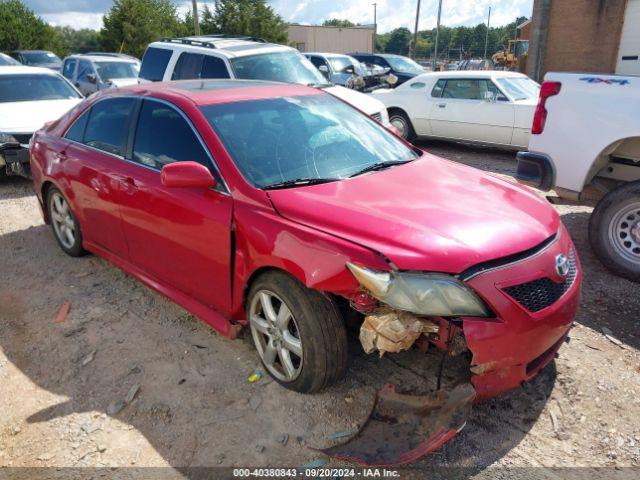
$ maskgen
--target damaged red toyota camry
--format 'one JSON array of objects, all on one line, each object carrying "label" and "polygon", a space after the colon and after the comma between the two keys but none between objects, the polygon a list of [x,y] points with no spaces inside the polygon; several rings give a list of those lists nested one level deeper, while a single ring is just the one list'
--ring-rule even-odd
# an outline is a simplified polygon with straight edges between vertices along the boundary
[{"label": "damaged red toyota camry", "polygon": [[[518,387],[548,364],[566,337],[578,307],[582,271],[571,239],[554,208],[525,187],[429,154],[410,145],[367,116],[321,90],[302,86],[252,81],[189,81],[107,90],[88,99],[59,120],[36,133],[31,144],[31,170],[44,216],[64,252],[77,257],[89,251],[105,258],[233,339],[247,326],[266,370],[283,386],[299,392],[315,392],[333,383],[345,369],[347,357],[346,315],[358,317],[364,351],[390,355],[418,343],[469,357],[470,382],[451,391],[409,398],[387,386],[379,394],[378,407],[390,419],[400,407],[413,413],[408,423],[373,421],[351,441],[326,453],[371,464],[393,465],[414,460],[442,444],[465,424],[463,412],[475,400],[488,398]],[[393,453],[377,453],[366,430],[378,430],[377,438],[407,436]]]}]

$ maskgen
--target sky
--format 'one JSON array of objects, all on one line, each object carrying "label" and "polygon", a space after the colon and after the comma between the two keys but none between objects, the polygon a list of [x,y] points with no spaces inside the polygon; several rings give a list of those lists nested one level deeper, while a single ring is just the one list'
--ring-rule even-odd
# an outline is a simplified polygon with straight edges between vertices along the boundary
[{"label": "sky", "polygon": [[[373,1],[377,2],[378,20],[378,32],[384,32],[400,27],[406,27],[413,31],[415,19],[415,11],[417,0],[271,0],[267,2],[288,22],[311,24],[322,23],[325,19],[334,18],[348,19],[354,23],[373,24]],[[488,7],[492,6],[491,25],[497,26],[509,23],[519,16],[531,16],[533,0],[443,0],[442,18],[441,23],[448,26],[472,26],[487,20]],[[75,28],[88,28],[99,29],[102,25],[102,15],[108,11],[112,4],[112,0],[23,0],[33,10],[46,21],[54,25],[69,25]],[[419,29],[435,28],[438,0],[422,0]],[[186,12],[192,2],[183,0],[174,0],[180,12]],[[201,8],[205,3],[212,7],[214,0],[199,3]]]}]

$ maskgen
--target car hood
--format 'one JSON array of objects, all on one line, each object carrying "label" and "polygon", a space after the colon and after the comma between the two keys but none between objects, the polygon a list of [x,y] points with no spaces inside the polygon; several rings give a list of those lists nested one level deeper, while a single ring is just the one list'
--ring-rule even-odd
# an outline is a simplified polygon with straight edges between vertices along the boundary
[{"label": "car hood", "polygon": [[135,85],[139,83],[137,76],[136,78],[124,78],[110,79],[107,81],[113,85],[113,86],[118,87],[123,87],[133,85]]},{"label": "car hood", "polygon": [[82,100],[79,98],[75,99],[66,99],[22,102],[0,103],[0,132],[29,133],[37,131],[46,123],[57,119]]},{"label": "car hood", "polygon": [[348,103],[367,114],[367,115],[371,115],[379,113],[386,108],[383,103],[367,94],[362,93],[352,89],[348,89],[340,86],[333,86],[322,89],[323,90]]},{"label": "car hood", "polygon": [[526,188],[482,172],[476,169],[426,154],[419,159],[407,164],[337,182],[268,192],[275,208],[283,217],[359,244],[383,254],[401,270],[414,270],[459,273],[474,265],[522,252],[536,246],[557,232],[560,220],[558,214],[545,200]]}]

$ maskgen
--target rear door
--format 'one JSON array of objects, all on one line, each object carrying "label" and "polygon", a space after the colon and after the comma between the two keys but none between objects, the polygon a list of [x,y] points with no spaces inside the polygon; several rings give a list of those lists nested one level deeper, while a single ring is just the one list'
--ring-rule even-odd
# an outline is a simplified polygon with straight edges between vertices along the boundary
[{"label": "rear door", "polygon": [[[431,107],[430,116],[432,134],[439,137],[502,144],[510,144],[512,136],[514,123],[514,106],[497,89],[490,79],[456,78],[446,80],[440,94],[440,98],[435,97]],[[493,101],[489,101],[484,98],[485,92],[492,92],[495,96]]]},{"label": "rear door", "polygon": [[69,142],[64,151],[58,152],[59,161],[64,162],[65,175],[69,182],[74,195],[73,202],[79,215],[84,241],[89,242],[118,257],[126,259],[128,255],[119,209],[119,193],[121,189],[120,173],[131,113],[135,102],[133,98],[113,98],[99,101],[79,118],[66,133],[65,137]]},{"label": "rear door", "polygon": [[184,161],[196,161],[206,166],[219,179],[213,160],[192,124],[180,110],[164,101],[143,99],[128,155],[128,161],[124,161],[121,171],[124,188],[121,197],[121,209],[131,262],[146,273],[220,312],[229,312],[231,296],[230,273],[232,200],[220,179],[213,189],[187,188],[168,188],[162,185],[160,171],[168,163]]}]

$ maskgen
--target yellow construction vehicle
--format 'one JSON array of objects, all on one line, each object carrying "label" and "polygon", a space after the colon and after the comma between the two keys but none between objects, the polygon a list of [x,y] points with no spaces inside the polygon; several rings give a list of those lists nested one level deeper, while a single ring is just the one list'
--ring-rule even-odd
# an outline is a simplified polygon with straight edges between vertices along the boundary
[{"label": "yellow construction vehicle", "polygon": [[495,66],[506,70],[516,70],[519,64],[526,60],[529,47],[529,40],[519,39],[513,39],[508,41],[508,45],[506,51],[501,51],[497,52],[492,56],[492,60]]}]

